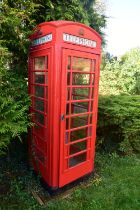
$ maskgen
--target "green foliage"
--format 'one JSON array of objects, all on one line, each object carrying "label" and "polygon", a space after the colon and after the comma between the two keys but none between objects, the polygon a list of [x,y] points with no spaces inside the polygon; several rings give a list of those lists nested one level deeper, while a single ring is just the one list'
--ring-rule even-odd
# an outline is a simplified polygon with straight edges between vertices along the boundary
[{"label": "green foliage", "polygon": [[27,112],[29,107],[29,98],[27,92],[27,82],[24,78],[24,77],[19,75],[11,69],[9,67],[9,63],[8,63],[7,62],[7,57],[9,58],[9,62],[11,57],[11,56],[6,49],[2,48],[0,48],[0,55],[1,53],[0,62],[0,154],[2,154],[7,146],[10,142],[10,141],[16,137],[20,138],[20,134],[24,132],[27,132],[27,126],[29,125]]},{"label": "green foliage", "polygon": [[135,94],[139,95],[140,93],[140,48],[136,48],[131,50],[119,59],[114,58],[108,58],[108,59],[104,57],[101,72],[100,89],[100,93],[101,95],[112,94],[117,95],[122,93],[131,94]]},{"label": "green foliage", "polygon": [[[140,152],[140,123],[139,119],[140,113],[139,109],[140,105],[140,96],[139,98],[140,92],[140,48],[135,48],[126,53],[126,54],[118,59],[113,57],[108,54],[103,55],[103,60],[101,68],[100,90],[100,94],[105,96],[101,96],[99,102],[99,111],[98,134],[99,139],[97,144],[99,144],[107,149],[113,147],[127,153]],[[121,94],[128,94],[126,95],[119,95]]]},{"label": "green foliage", "polygon": [[3,0],[0,4],[0,12],[1,10],[0,17],[0,44],[4,47],[6,47],[11,54],[11,66],[19,75],[23,74],[23,75],[27,76],[27,58],[28,54],[29,38],[28,40],[29,34],[30,34],[32,29],[35,25],[36,24],[34,19],[32,19],[32,15],[34,14],[37,9],[38,4],[33,3],[33,1],[27,0],[26,1],[20,0],[13,1],[11,0]]},{"label": "green foliage", "polygon": [[96,142],[106,149],[109,149],[109,147],[115,149],[117,148],[118,150],[123,152],[127,154],[130,154],[134,152],[140,152],[140,97],[135,95],[135,96],[122,95],[116,96],[111,95],[109,96],[101,96],[99,100],[99,110],[98,133],[99,143],[98,141]]},{"label": "green foliage", "polygon": [[33,17],[35,18],[37,24],[41,22],[47,21],[58,20],[68,20],[80,22],[90,26],[102,34],[102,28],[104,28],[106,24],[106,18],[104,14],[103,13],[99,13],[95,6],[97,5],[97,2],[94,0],[72,0],[68,1],[62,0],[56,0],[58,1],[51,0],[47,1],[42,0],[38,1],[35,2],[37,2],[41,5],[40,6],[38,10]]},{"label": "green foliage", "polygon": [[128,93],[132,94],[136,94],[140,95],[140,48],[135,48],[127,52],[123,57],[122,55],[121,62],[122,68],[124,73],[123,74],[123,78],[129,78],[128,82],[127,80],[124,80],[125,84],[124,84],[128,92]]},{"label": "green foliage", "polygon": [[27,94],[27,82],[25,78],[27,78],[27,59],[28,53],[29,41],[28,37],[32,32],[33,28],[38,24],[44,21],[59,20],[67,20],[78,21],[94,27],[97,31],[101,32],[101,28],[105,27],[105,17],[92,6],[95,5],[95,0],[90,1],[88,0],[80,1],[82,0],[72,0],[68,1],[60,0],[45,0],[25,0],[27,1],[19,0],[4,0],[0,2],[0,70],[0,113],[1,117],[0,122],[0,152],[7,146],[11,139],[13,139],[23,133],[27,131],[27,126],[29,125],[27,112],[29,105],[29,100]]},{"label": "green foliage", "polygon": [[54,1],[50,0],[43,1],[45,0],[25,0],[27,1],[19,0],[14,1],[10,0],[3,0],[0,4],[0,44],[8,49],[8,51],[12,53],[12,65],[14,66],[14,70],[18,71],[19,74],[23,74],[27,77],[27,57],[28,53],[29,41],[28,37],[32,32],[33,28],[38,24],[45,21],[60,20],[69,20],[82,22],[95,28],[98,32],[102,33],[101,29],[105,27],[106,18],[102,14],[98,14],[97,10],[92,7],[96,4],[94,0],[91,1],[87,0],[83,1],[77,0],[64,1],[66,0],[59,1],[61,0]]}]

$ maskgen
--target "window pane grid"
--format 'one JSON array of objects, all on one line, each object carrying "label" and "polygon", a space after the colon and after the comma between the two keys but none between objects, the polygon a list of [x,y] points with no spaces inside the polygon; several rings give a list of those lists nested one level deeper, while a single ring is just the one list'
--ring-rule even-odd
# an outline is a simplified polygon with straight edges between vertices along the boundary
[{"label": "window pane grid", "polygon": [[[72,111],[71,108],[72,92],[72,87],[70,89],[70,94],[69,92],[70,95],[70,99],[69,110],[69,114],[70,116]],[[70,130],[71,122],[71,118],[69,118],[68,123],[68,127]],[[70,73],[70,85],[72,86],[72,73]],[[70,65],[70,69],[72,69],[72,61],[71,59]],[[68,144],[70,141],[70,132],[68,138]]]},{"label": "window pane grid", "polygon": [[48,110],[47,106],[48,102],[47,97],[48,99],[48,56],[38,56],[40,57],[35,57],[33,60],[33,70],[31,71],[32,73],[32,95],[32,109],[34,114],[33,121],[36,124],[40,126],[46,126],[47,124],[47,114]]},{"label": "window pane grid", "polygon": [[[65,142],[66,146],[66,150],[65,157],[68,161],[67,167],[71,167],[75,165],[79,164],[87,160],[87,152],[89,149],[88,145],[91,138],[92,124],[92,119],[93,111],[91,108],[94,100],[93,97],[94,82],[95,76],[94,66],[95,64],[92,59],[72,56],[68,56],[67,71],[67,90],[66,113],[66,125],[65,129],[66,135]],[[83,160],[80,162],[80,155]],[[82,146],[77,145],[83,145]]]}]

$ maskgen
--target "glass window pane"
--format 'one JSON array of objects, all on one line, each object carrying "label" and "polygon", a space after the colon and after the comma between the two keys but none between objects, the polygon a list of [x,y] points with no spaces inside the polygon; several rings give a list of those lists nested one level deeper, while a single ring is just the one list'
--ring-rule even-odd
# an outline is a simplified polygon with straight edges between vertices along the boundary
[{"label": "glass window pane", "polygon": [[94,85],[95,75],[93,74],[91,74],[91,84]]},{"label": "glass window pane", "polygon": [[46,85],[45,90],[46,88],[46,99],[48,99],[48,87]]},{"label": "glass window pane", "polygon": [[72,167],[81,163],[85,161],[86,161],[86,153],[83,153],[83,154],[76,156],[73,157],[69,159],[69,167]]},{"label": "glass window pane", "polygon": [[90,68],[91,60],[89,59],[77,57],[73,57],[72,64],[72,70],[86,71],[89,72],[90,70]]},{"label": "glass window pane", "polygon": [[41,57],[39,57],[35,58],[35,70],[44,70],[45,68],[45,56]]},{"label": "glass window pane", "polygon": [[35,72],[34,75],[34,81],[35,83],[44,84],[45,83],[45,79],[44,72]]},{"label": "glass window pane", "polygon": [[90,124],[92,124],[92,113],[90,116]]},{"label": "glass window pane", "polygon": [[44,124],[44,115],[37,112],[35,114],[35,122],[37,122],[41,124]]},{"label": "glass window pane", "polygon": [[90,133],[88,132],[89,128],[82,128],[84,129],[80,129],[73,131],[71,131],[70,136],[70,141],[74,141],[80,139],[82,139],[88,137]]},{"label": "glass window pane", "polygon": [[46,69],[48,69],[48,56],[46,56]]},{"label": "glass window pane", "polygon": [[70,70],[71,64],[71,58],[72,57],[68,56],[68,62],[67,69]]},{"label": "glass window pane", "polygon": [[65,134],[65,142],[67,145],[68,141],[69,133],[67,131]]},{"label": "glass window pane", "polygon": [[66,130],[69,129],[69,118],[66,118]]},{"label": "glass window pane", "polygon": [[44,87],[40,86],[36,86],[34,87],[35,89],[35,96],[44,98]]},{"label": "glass window pane", "polygon": [[48,72],[45,73],[46,81],[45,83],[48,84]]},{"label": "glass window pane", "polygon": [[88,132],[88,136],[91,136],[92,134],[92,127],[88,127],[87,132]]},{"label": "glass window pane", "polygon": [[44,101],[36,99],[34,101],[34,107],[35,109],[40,111],[44,111]]},{"label": "glass window pane", "polygon": [[74,154],[83,150],[86,150],[87,148],[87,141],[81,141],[83,142],[76,143],[72,145],[70,145],[70,155],[73,154]]},{"label": "glass window pane", "polygon": [[37,159],[42,162],[43,165],[45,161],[45,158],[43,152],[41,151],[36,147],[34,149],[34,153],[36,154],[34,154]]},{"label": "glass window pane", "polygon": [[70,111],[70,105],[71,104],[67,103],[66,108],[66,115],[69,115]]},{"label": "glass window pane", "polygon": [[71,112],[72,114],[77,113],[83,113],[88,112],[89,106],[89,102],[80,102],[76,103],[72,103],[71,106]]},{"label": "glass window pane", "polygon": [[67,75],[67,85],[70,85],[70,74],[72,73],[68,72]]},{"label": "glass window pane", "polygon": [[93,101],[91,101],[91,103],[90,107],[91,105],[90,110],[92,113],[93,109]]},{"label": "glass window pane", "polygon": [[45,138],[46,139],[47,138],[46,134],[46,130],[44,129],[45,128],[37,124],[35,124],[33,128],[34,133],[38,136],[43,139]]},{"label": "glass window pane", "polygon": [[93,60],[92,63],[92,71],[95,71],[95,68],[96,60]]},{"label": "glass window pane", "polygon": [[71,100],[70,99],[70,88],[67,88],[67,101]]},{"label": "glass window pane", "polygon": [[73,117],[71,119],[71,128],[74,128],[82,126],[88,125],[88,115],[83,115],[85,116],[81,116]]},{"label": "glass window pane", "polygon": [[72,88],[72,100],[73,100],[88,99],[89,97],[90,88]]},{"label": "glass window pane", "polygon": [[89,85],[90,83],[90,75],[88,74],[74,73],[72,75],[72,84],[75,85]]}]

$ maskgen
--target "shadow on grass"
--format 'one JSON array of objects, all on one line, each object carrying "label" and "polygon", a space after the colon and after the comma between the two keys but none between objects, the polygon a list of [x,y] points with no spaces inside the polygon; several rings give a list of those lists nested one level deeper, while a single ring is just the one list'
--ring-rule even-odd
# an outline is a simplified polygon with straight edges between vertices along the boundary
[{"label": "shadow on grass", "polygon": [[87,209],[96,210],[101,210],[105,209],[110,210],[127,210],[131,209],[140,210],[140,188],[139,184],[140,170],[140,159],[137,155],[120,157],[116,153],[108,154],[96,151],[95,168],[98,175],[93,180],[93,176],[89,181],[90,185],[85,181],[85,188],[81,185],[68,196],[64,198],[56,199],[47,203],[47,207],[45,206],[40,206],[38,202],[33,198],[31,191],[33,188],[36,192],[40,191],[46,197],[48,193],[45,189],[41,187],[39,180],[34,176],[31,168],[29,167],[28,163],[27,142],[22,143],[17,141],[11,145],[9,149],[9,155],[0,159],[0,172],[1,170],[0,179],[0,209],[6,210],[9,209],[31,210],[33,209],[38,210],[42,209],[63,210],[83,210]]}]

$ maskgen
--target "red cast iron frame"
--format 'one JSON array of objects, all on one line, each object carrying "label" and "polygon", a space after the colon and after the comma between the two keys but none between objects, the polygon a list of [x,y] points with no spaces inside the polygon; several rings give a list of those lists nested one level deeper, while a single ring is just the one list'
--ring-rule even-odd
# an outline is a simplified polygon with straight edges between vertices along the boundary
[{"label": "red cast iron frame", "polygon": [[37,26],[34,33],[30,38],[33,44],[30,48],[29,55],[29,92],[32,102],[30,110],[32,114],[32,121],[34,125],[31,130],[29,143],[30,147],[30,153],[34,169],[39,172],[46,183],[53,189],[61,187],[91,172],[94,168],[95,145],[97,116],[98,98],[99,68],[100,64],[101,44],[101,38],[97,32],[90,28],[82,24],[69,21],[53,21],[43,23]]}]

